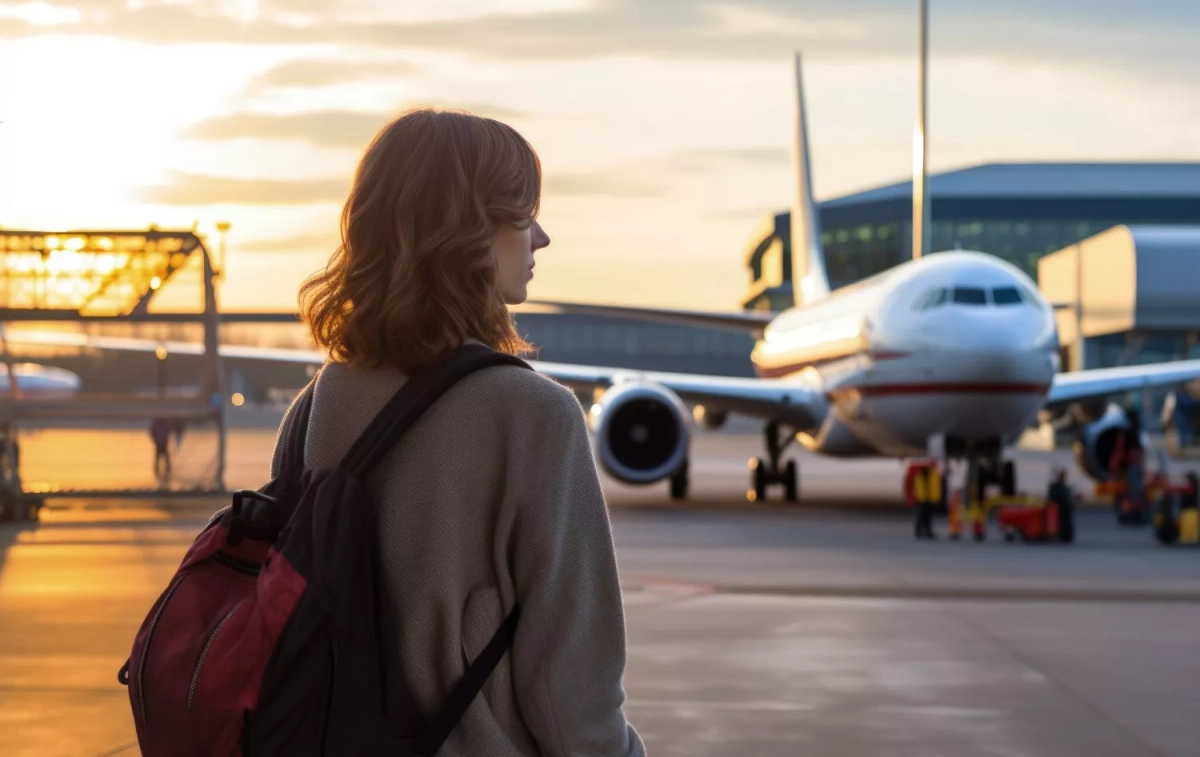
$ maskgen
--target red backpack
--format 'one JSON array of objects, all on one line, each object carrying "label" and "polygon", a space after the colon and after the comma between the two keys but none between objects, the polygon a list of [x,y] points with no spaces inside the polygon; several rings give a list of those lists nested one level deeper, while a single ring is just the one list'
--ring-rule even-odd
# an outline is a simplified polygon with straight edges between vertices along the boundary
[{"label": "red backpack", "polygon": [[262,491],[238,490],[230,507],[218,513],[193,543],[178,570],[144,620],[118,678],[128,689],[140,750],[145,757],[282,757],[435,755],[512,642],[518,616],[515,608],[451,693],[440,712],[425,722],[403,680],[393,630],[404,619],[391,617],[379,575],[374,508],[362,480],[409,426],[455,382],[482,367],[504,364],[530,367],[519,359],[476,345],[464,345],[436,367],[413,376],[375,417],[336,469],[305,469],[302,459],[315,379],[301,395],[278,475]]}]

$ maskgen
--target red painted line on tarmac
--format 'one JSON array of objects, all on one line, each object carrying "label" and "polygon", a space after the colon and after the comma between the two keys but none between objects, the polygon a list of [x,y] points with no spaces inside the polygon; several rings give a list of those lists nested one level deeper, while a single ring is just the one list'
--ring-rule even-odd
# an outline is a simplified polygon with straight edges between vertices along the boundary
[{"label": "red painted line on tarmac", "polygon": [[693,596],[700,596],[714,594],[719,591],[719,586],[707,583],[688,581],[676,578],[647,576],[641,577],[634,576],[622,582],[623,588],[627,590],[638,590],[653,593],[668,593],[676,595]]}]

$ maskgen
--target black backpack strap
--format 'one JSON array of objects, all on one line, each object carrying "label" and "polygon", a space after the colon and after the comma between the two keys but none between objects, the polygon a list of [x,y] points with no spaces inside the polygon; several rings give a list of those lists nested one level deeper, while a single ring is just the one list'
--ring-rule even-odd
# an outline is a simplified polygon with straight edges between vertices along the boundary
[{"label": "black backpack strap", "polygon": [[514,640],[518,619],[518,608],[514,608],[478,658],[470,664],[463,677],[451,693],[440,711],[430,721],[416,745],[415,753],[424,757],[433,757],[438,751],[462,717]]},{"label": "black backpack strap", "polygon": [[457,349],[445,360],[410,377],[371,422],[348,451],[342,463],[343,468],[356,477],[362,477],[374,467],[391,448],[403,433],[438,399],[459,380],[482,368],[498,365],[512,365],[532,369],[529,365],[517,357],[496,351],[483,345],[465,344]]},{"label": "black backpack strap", "polygon": [[309,425],[317,378],[315,376],[302,392],[296,408],[288,435],[284,441],[285,445],[281,459],[280,472],[303,468],[307,433]]}]

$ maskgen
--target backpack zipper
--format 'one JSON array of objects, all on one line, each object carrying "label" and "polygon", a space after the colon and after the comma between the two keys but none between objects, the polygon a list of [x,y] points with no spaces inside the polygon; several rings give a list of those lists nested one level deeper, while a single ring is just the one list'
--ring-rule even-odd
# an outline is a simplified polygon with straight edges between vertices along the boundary
[{"label": "backpack zipper", "polygon": [[238,602],[226,615],[217,626],[209,637],[198,659],[190,684],[187,701],[187,708],[192,709],[195,694],[198,684],[198,679],[208,653],[210,648],[213,644],[221,631],[236,611],[245,600],[243,599]]},{"label": "backpack zipper", "polygon": [[146,702],[144,686],[144,674],[146,662],[148,657],[152,640],[158,623],[172,596],[182,583],[191,574],[186,574],[178,580],[163,599],[152,619],[147,633],[146,642],[142,650],[142,654],[138,664],[137,679],[138,683],[139,711],[143,723],[148,723],[146,715]]}]

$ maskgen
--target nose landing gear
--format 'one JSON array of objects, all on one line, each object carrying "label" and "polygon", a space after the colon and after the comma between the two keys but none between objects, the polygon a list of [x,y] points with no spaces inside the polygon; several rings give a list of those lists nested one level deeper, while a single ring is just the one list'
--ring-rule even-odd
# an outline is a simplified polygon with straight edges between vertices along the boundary
[{"label": "nose landing gear", "polygon": [[669,477],[670,491],[670,496],[672,500],[680,501],[687,498],[689,486],[689,462],[686,457],[680,468],[673,474]]},{"label": "nose landing gear", "polygon": [[768,485],[781,484],[784,488],[784,497],[786,502],[796,502],[798,498],[798,474],[795,460],[789,460],[784,468],[780,466],[780,458],[785,448],[792,440],[791,435],[784,441],[780,442],[780,430],[778,422],[770,422],[765,428],[764,433],[768,456],[766,460],[759,458],[750,459],[749,465],[751,476],[751,488],[747,493],[747,500],[754,502],[766,501]]}]

